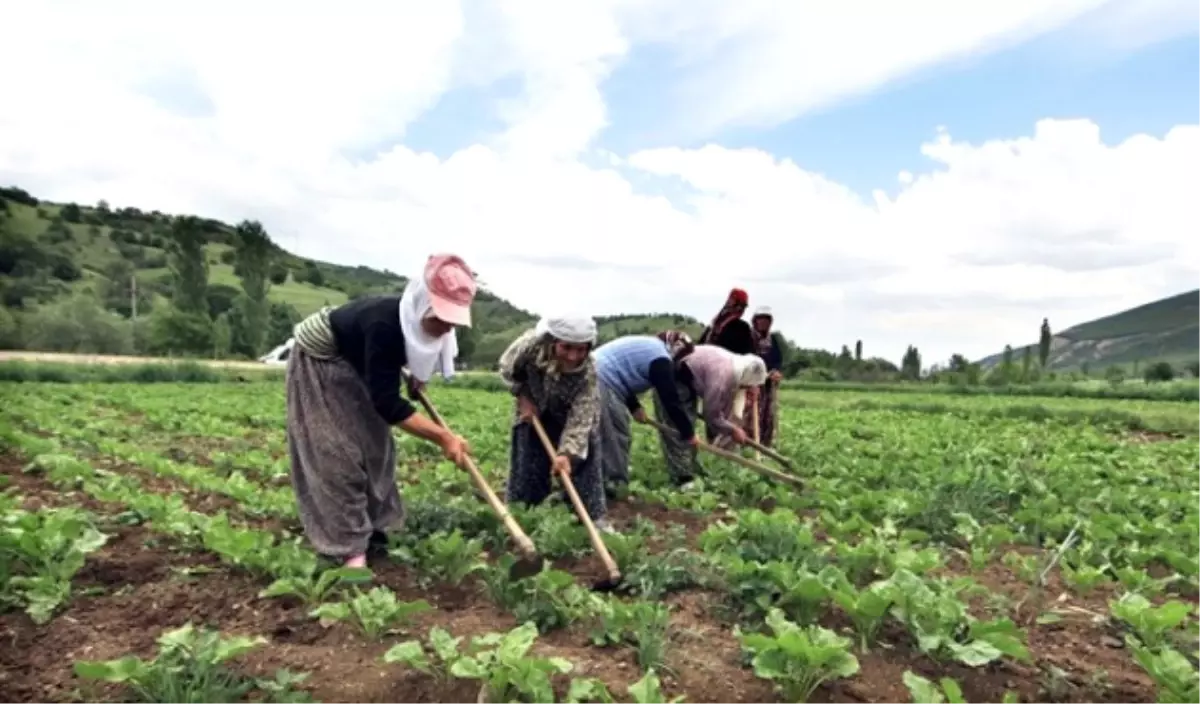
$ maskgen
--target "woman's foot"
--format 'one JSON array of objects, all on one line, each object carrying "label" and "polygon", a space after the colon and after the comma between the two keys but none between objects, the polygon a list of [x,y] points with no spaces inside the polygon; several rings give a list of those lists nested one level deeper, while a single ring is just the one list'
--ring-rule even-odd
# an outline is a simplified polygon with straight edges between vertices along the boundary
[{"label": "woman's foot", "polygon": [[368,557],[375,558],[383,557],[387,555],[389,546],[389,540],[387,534],[381,531],[374,531],[370,537],[367,552]]},{"label": "woman's foot", "polygon": [[363,568],[367,566],[366,554],[360,554],[347,557],[342,566],[349,568]]},{"label": "woman's foot", "polygon": [[594,521],[594,524],[599,532],[609,534],[617,534],[617,530],[613,526],[607,518],[602,518]]}]

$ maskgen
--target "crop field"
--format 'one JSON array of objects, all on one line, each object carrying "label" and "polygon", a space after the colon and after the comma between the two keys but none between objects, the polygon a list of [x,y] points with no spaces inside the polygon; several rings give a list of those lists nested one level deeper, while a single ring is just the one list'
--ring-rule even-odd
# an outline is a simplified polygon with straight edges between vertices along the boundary
[{"label": "crop field", "polygon": [[[1197,701],[1200,475],[1197,402],[963,397],[923,399],[907,394],[785,392],[779,449],[793,459],[804,489],[781,486],[717,457],[702,457],[707,474],[694,492],[671,489],[654,431],[636,426],[632,492],[609,509],[621,534],[605,538],[624,575],[624,590],[604,595],[587,588],[605,574],[569,506],[558,502],[513,512],[553,567],[525,581],[509,580],[510,540],[463,472],[441,459],[436,448],[398,434],[399,478],[407,512],[405,528],[365,571],[326,569],[302,540],[289,481],[282,384],[276,380],[239,383],[0,383],[0,611],[0,699],[7,701],[462,701],[804,702]],[[491,391],[435,384],[430,395],[452,427],[467,438],[494,488],[503,490],[511,398]]]}]

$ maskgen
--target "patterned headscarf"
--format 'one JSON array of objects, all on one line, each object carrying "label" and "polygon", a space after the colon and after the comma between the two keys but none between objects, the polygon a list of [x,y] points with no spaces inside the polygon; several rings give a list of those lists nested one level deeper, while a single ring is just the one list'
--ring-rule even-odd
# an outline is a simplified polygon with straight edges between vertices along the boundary
[{"label": "patterned headscarf", "polygon": [[710,343],[715,340],[729,323],[741,317],[745,307],[748,303],[748,295],[746,291],[735,287],[730,293],[720,312],[714,318],[709,328],[702,337],[701,343]]},{"label": "patterned headscarf", "polygon": [[665,343],[673,360],[678,361],[692,352],[694,348],[694,343],[690,337],[686,332],[678,330],[667,330],[658,334],[657,337]]}]

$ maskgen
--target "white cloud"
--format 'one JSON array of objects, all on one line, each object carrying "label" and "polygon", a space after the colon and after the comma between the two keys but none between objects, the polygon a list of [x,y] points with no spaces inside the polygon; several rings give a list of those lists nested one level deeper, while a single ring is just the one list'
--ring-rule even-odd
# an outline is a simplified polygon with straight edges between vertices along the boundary
[{"label": "white cloud", "polygon": [[[1031,339],[1044,314],[1058,328],[1195,285],[1200,126],[1107,146],[1089,121],[1044,121],[1027,137],[966,145],[944,132],[920,149],[932,166],[898,175],[898,194],[862,194],[760,150],[661,148],[623,155],[593,150],[591,140],[608,121],[601,83],[637,41],[670,42],[711,81],[697,124],[774,120],[865,90],[920,67],[981,50],[1060,24],[1094,3],[976,3],[969,18],[956,2],[879,18],[887,36],[845,29],[851,18],[806,9],[798,16],[767,13],[781,4],[611,0],[586,4],[462,1],[419,4],[347,3],[334,13],[316,4],[256,5],[248,17],[221,3],[194,12],[135,2],[26,4],[8,15],[27,29],[0,44],[0,61],[11,67],[0,106],[0,181],[14,182],[42,197],[262,220],[279,243],[307,256],[411,272],[432,249],[461,251],[499,294],[533,310],[679,311],[707,318],[731,285],[746,285],[754,303],[771,304],[786,332],[802,343],[836,348],[863,338],[867,352],[898,359],[907,343],[919,344],[929,362],[959,351],[973,357]],[[505,127],[495,138],[442,159],[398,145],[365,159],[375,146],[391,144],[446,91],[511,77],[522,80],[522,96],[495,108]],[[208,103],[183,112],[162,92],[164,84],[206,95]],[[713,56],[737,57],[714,75]],[[681,198],[647,195],[659,186]]]},{"label": "white cloud", "polygon": [[675,48],[693,72],[673,91],[681,103],[680,118],[674,128],[691,136],[706,136],[727,125],[770,127],[802,114],[871,91],[913,72],[1004,48],[1059,27],[1112,0],[1010,0],[1006,2],[961,2],[954,0],[912,0],[886,3],[875,0],[839,0],[835,2],[781,2],[777,0],[660,0],[627,8],[631,30],[639,37]]}]

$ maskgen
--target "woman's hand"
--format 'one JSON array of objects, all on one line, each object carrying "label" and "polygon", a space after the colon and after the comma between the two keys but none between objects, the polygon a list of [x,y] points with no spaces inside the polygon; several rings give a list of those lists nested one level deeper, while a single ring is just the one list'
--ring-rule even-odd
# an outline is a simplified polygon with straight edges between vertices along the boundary
[{"label": "woman's hand", "polygon": [[733,441],[739,445],[745,444],[749,438],[745,430],[740,427],[734,426],[731,432],[731,437]]},{"label": "woman's hand", "polygon": [[771,381],[777,383],[782,380],[782,373],[778,370],[773,370],[769,373],[768,377]]},{"label": "woman's hand", "polygon": [[571,475],[571,463],[568,456],[559,454],[552,460],[552,471],[560,475],[561,476],[569,478]]},{"label": "woman's hand", "polygon": [[531,400],[524,396],[518,397],[518,414],[521,421],[526,422],[530,422],[533,418],[537,416],[537,410],[535,404]]},{"label": "woman's hand", "polygon": [[407,375],[407,381],[408,395],[412,398],[417,398],[419,393],[423,392],[425,388],[426,384],[415,377],[411,375]]},{"label": "woman's hand", "polygon": [[443,437],[440,443],[441,447],[446,458],[458,466],[463,468],[466,464],[467,458],[470,453],[469,445],[465,439],[451,432],[446,432]]}]

